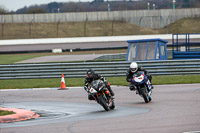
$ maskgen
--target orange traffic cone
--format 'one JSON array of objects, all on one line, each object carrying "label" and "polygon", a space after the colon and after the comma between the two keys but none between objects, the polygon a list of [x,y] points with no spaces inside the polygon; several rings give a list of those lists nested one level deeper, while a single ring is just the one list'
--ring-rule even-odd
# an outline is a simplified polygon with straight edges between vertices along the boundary
[{"label": "orange traffic cone", "polygon": [[60,89],[57,90],[67,90],[69,88],[66,88],[64,77],[64,74],[62,72],[61,83]]}]

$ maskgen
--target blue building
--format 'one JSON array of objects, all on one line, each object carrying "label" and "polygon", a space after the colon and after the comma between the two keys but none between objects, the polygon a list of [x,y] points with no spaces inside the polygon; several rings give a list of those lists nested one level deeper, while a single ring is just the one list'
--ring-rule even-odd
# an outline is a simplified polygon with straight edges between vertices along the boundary
[{"label": "blue building", "polygon": [[128,42],[127,59],[125,60],[130,61],[135,61],[152,60],[167,60],[167,45],[168,41],[160,39],[144,39],[142,40],[130,40],[126,41]]}]

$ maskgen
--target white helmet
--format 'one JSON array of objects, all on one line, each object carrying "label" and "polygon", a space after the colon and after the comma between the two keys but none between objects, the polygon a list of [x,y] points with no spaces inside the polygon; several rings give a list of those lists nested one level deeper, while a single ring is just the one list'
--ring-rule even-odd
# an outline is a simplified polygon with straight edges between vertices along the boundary
[{"label": "white helmet", "polygon": [[138,70],[138,66],[136,62],[132,62],[130,65],[131,72],[133,73],[137,71]]}]

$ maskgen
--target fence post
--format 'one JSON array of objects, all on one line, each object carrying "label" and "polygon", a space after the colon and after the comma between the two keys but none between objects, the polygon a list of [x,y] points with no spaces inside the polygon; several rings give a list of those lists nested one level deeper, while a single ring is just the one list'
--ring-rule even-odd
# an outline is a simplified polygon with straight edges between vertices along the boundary
[{"label": "fence post", "polygon": [[88,30],[86,28],[88,27],[86,27],[88,19],[87,14],[86,12],[86,19],[84,23],[84,36],[88,35],[87,34],[86,30]]},{"label": "fence post", "polygon": [[33,20],[33,18],[29,24],[29,38],[32,38],[31,27]]},{"label": "fence post", "polygon": [[139,20],[139,35],[141,35],[141,28],[143,16],[141,16]]},{"label": "fence post", "polygon": [[6,20],[4,20],[4,22],[2,24],[2,39],[4,39],[4,26],[6,22]]},{"label": "fence post", "polygon": [[168,16],[167,20],[166,21],[166,34],[168,34],[168,24],[169,26],[168,22],[171,17],[172,16]]},{"label": "fence post", "polygon": [[112,37],[114,34],[113,35],[114,28],[114,18],[112,21]]},{"label": "fence post", "polygon": [[2,34],[2,40],[3,38],[3,26],[4,24],[3,23],[1,24],[2,28],[2,32],[1,30]]},{"label": "fence post", "polygon": [[59,24],[61,19],[59,19],[57,23],[57,39],[59,36],[59,32],[58,34],[59,30]]},{"label": "fence post", "polygon": [[197,32],[196,31],[196,19],[199,17],[196,15],[192,18],[194,18],[193,27],[193,33]]}]

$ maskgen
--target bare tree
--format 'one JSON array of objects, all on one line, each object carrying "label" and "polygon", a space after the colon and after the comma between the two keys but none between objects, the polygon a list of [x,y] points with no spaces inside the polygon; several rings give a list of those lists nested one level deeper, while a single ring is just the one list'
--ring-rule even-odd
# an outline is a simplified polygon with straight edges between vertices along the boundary
[{"label": "bare tree", "polygon": [[3,7],[3,6],[0,6],[0,14],[8,14],[10,12]]}]

